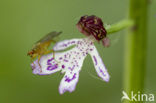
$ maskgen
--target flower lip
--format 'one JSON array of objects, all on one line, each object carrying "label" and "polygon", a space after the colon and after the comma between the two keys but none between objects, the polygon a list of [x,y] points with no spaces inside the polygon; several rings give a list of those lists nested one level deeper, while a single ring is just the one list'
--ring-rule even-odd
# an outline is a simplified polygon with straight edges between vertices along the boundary
[{"label": "flower lip", "polygon": [[99,41],[106,37],[107,32],[106,31],[103,25],[103,24],[102,20],[98,17],[93,15],[89,16],[85,15],[86,16],[82,16],[76,25],[79,31],[85,35],[88,36],[93,35],[91,36],[95,36],[93,37],[98,41]]},{"label": "flower lip", "polygon": [[[89,37],[81,39],[77,39],[65,40],[57,43],[53,48],[56,51],[65,50],[65,49],[74,45],[77,45],[71,49],[66,51],[60,52],[55,53],[55,58],[53,57],[53,53],[46,55],[42,56],[40,59],[40,64],[39,66],[38,59],[34,61],[31,65],[33,70],[33,74],[42,75],[47,75],[52,74],[56,72],[61,71],[62,75],[64,72],[65,74],[63,78],[60,83],[59,89],[59,93],[62,94],[67,91],[72,92],[76,89],[76,85],[77,85],[79,79],[79,75],[83,65],[83,63],[87,55],[90,55],[92,59],[95,69],[99,77],[103,80],[107,82],[109,81],[109,75],[105,66],[94,44],[89,35]],[[92,37],[93,39],[93,36]]]},{"label": "flower lip", "polygon": [[40,74],[41,73],[41,69],[37,63],[32,63],[31,65],[33,73],[34,74]]}]

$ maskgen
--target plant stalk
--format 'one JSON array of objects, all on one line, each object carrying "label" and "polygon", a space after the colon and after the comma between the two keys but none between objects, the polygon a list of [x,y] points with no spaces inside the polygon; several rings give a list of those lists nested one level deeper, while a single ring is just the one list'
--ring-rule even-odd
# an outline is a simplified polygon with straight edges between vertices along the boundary
[{"label": "plant stalk", "polygon": [[[128,29],[128,34],[126,35],[125,44],[125,71],[124,76],[125,74],[124,81],[124,89],[129,96],[131,97],[131,93],[132,91],[137,94],[139,94],[137,93],[143,94],[144,90],[145,68],[146,70],[146,60],[147,42],[147,12],[148,0],[130,0],[129,9],[129,19],[133,20],[134,21],[134,25],[133,27]],[[139,101],[139,102],[134,100],[128,101],[126,99],[124,103],[143,103],[143,101]],[[138,101],[138,97],[136,97],[137,99]]]},{"label": "plant stalk", "polygon": [[107,32],[108,35],[112,33],[113,33],[123,30],[121,29],[125,29],[125,28],[133,26],[134,23],[133,20],[127,19],[128,20],[124,20],[120,21],[117,23],[110,25],[106,25],[105,28]]}]

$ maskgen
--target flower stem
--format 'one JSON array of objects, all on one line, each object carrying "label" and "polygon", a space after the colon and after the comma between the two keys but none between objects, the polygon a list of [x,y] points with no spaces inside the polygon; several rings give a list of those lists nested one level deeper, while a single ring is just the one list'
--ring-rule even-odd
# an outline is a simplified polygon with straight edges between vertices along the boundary
[{"label": "flower stem", "polygon": [[128,27],[130,27],[134,24],[133,20],[132,20],[126,19],[128,20],[123,20],[117,23],[110,25],[106,25],[105,28],[107,32],[107,34],[111,34],[112,33],[117,32]]},{"label": "flower stem", "polygon": [[[131,91],[132,91],[137,94],[139,93],[142,94],[144,90],[144,83],[146,64],[146,60],[147,36],[147,12],[148,0],[130,0],[129,11],[129,19],[130,19],[134,20],[134,24],[135,24],[133,28],[129,28],[128,33],[128,35],[126,35],[125,46],[125,70],[124,85],[125,92],[129,94],[130,97]],[[134,100],[135,101],[126,101],[125,99],[125,103],[134,103],[138,102]],[[138,103],[142,103],[142,100],[141,102]],[[137,99],[138,101],[138,98]]]}]

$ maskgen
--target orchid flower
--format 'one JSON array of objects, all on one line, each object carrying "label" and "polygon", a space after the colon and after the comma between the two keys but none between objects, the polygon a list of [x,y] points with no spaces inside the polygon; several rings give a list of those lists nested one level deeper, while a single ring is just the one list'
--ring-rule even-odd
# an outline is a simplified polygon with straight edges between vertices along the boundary
[{"label": "orchid flower", "polygon": [[[103,26],[103,23],[101,19],[95,16],[83,16],[77,24],[77,27],[80,32],[87,36],[86,38],[80,39],[76,39],[66,40],[56,43],[53,49],[56,53],[54,58],[53,53],[51,54],[45,55],[41,57],[39,61],[37,60],[35,61],[31,64],[33,71],[34,74],[43,75],[47,75],[60,71],[64,74],[64,76],[60,83],[59,89],[59,93],[62,94],[67,91],[72,92],[74,91],[79,78],[79,74],[83,65],[84,60],[88,54],[91,56],[94,66],[99,77],[103,80],[107,82],[108,82],[110,77],[104,64],[94,44],[95,41],[99,41],[102,40],[103,45],[107,47],[109,43],[108,39],[106,39],[106,33],[107,33]],[[59,50],[64,50],[72,46],[76,46],[71,49],[66,51],[59,52],[61,51]]]},{"label": "orchid flower", "polygon": [[[82,39],[76,39],[66,40],[59,42],[55,45],[53,49],[56,51],[64,50],[65,49],[71,46],[75,45],[75,47],[67,51],[55,53],[55,60],[52,53],[41,57],[40,61],[40,65],[39,67],[38,60],[34,61],[35,62],[31,64],[32,66],[33,72],[34,74],[43,75],[48,75],[56,72],[61,71],[61,73],[65,73],[63,78],[61,81],[59,88],[59,93],[62,94],[67,91],[71,92],[75,90],[79,77],[79,73],[82,67],[85,58],[89,53],[91,57],[94,64],[94,66],[99,77],[101,77],[104,81],[108,82],[110,77],[104,64],[92,40],[89,37]],[[35,67],[34,65],[35,63]]]}]

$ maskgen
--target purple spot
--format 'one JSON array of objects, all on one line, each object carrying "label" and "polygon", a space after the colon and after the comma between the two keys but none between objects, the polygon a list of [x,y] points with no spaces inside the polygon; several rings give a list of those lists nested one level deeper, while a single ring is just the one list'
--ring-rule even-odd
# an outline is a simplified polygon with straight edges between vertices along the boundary
[{"label": "purple spot", "polygon": [[68,62],[68,60],[64,59],[64,62]]},{"label": "purple spot", "polygon": [[75,68],[75,65],[73,65],[72,70]]},{"label": "purple spot", "polygon": [[70,43],[75,43],[75,41],[73,41]]},{"label": "purple spot", "polygon": [[54,60],[53,56],[51,59],[48,59],[47,64],[48,65],[53,65],[50,63],[53,59]]},{"label": "purple spot", "polygon": [[103,76],[107,76],[106,75],[100,67],[99,68],[99,69]]},{"label": "purple spot", "polygon": [[86,56],[86,53],[84,52],[82,52],[83,56]]},{"label": "purple spot", "polygon": [[73,77],[70,79],[69,77],[65,76],[66,80],[65,78],[65,81],[69,82],[75,79],[76,77],[76,73],[74,73]]},{"label": "purple spot", "polygon": [[60,57],[59,60],[62,60],[62,57]]},{"label": "purple spot", "polygon": [[73,70],[73,68],[69,67],[67,68],[70,69],[72,72]]},{"label": "purple spot", "polygon": [[78,41],[78,44],[80,44],[80,41]]},{"label": "purple spot", "polygon": [[97,60],[95,56],[93,56],[95,63],[96,66],[97,64]]},{"label": "purple spot", "polygon": [[49,66],[48,66],[47,70],[52,71],[50,70],[54,70],[59,67],[58,66],[57,64]]},{"label": "purple spot", "polygon": [[55,69],[59,67],[58,66],[57,64],[54,64],[52,66],[51,62],[53,61],[53,63],[54,63],[53,59],[54,61],[54,58],[50,58],[52,59],[48,59],[47,64],[48,65],[47,70],[51,70],[50,71]]},{"label": "purple spot", "polygon": [[67,44],[62,45],[66,47],[67,47]]},{"label": "purple spot", "polygon": [[70,53],[69,55],[69,59],[71,57]]},{"label": "purple spot", "polygon": [[63,66],[62,64],[62,68],[65,68],[64,64]]},{"label": "purple spot", "polygon": [[71,69],[71,67],[68,67],[68,70],[69,68],[72,72],[74,70],[75,66],[74,64]]},{"label": "purple spot", "polygon": [[67,56],[65,53],[64,57],[66,58]]}]

